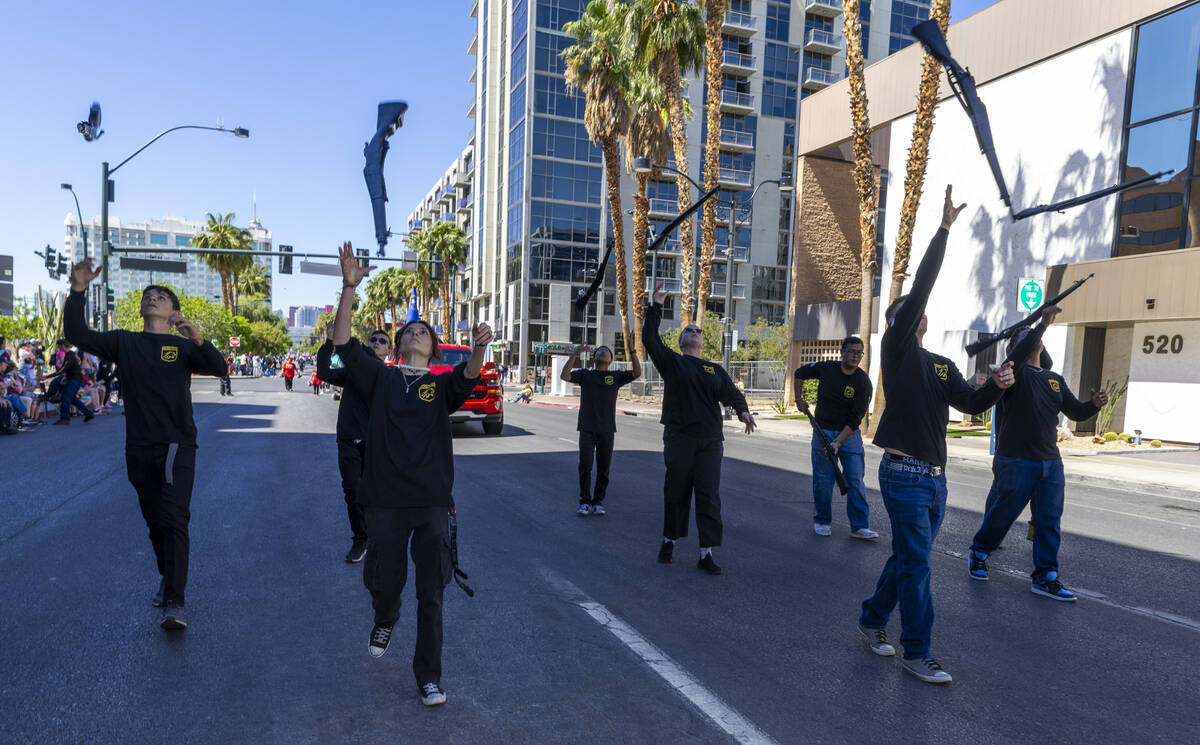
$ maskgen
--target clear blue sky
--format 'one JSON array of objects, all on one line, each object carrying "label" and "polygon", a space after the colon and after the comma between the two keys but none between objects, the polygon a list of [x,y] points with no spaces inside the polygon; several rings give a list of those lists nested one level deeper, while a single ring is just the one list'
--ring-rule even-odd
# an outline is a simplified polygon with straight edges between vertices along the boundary
[{"label": "clear blue sky", "polygon": [[[235,2],[215,0],[200,5],[116,0],[105,3],[15,3],[7,7],[0,33],[0,96],[5,114],[0,120],[0,219],[4,227],[0,253],[15,255],[15,295],[31,296],[38,286],[66,290],[66,282],[50,282],[35,251],[48,243],[59,251],[65,232],[63,220],[75,205],[59,183],[73,183],[86,221],[99,213],[100,161],[118,163],[160,130],[179,124],[243,126],[252,130],[248,141],[217,133],[189,130],[170,134],[118,171],[112,214],[132,222],[175,215],[198,221],[208,212],[233,212],[243,225],[251,216],[252,195],[257,194],[258,217],[277,243],[328,253],[344,239],[374,250],[372,217],[363,178],[363,145],[373,132],[376,102],[395,97],[411,105],[403,130],[394,137],[386,165],[390,225],[399,231],[410,211],[463,148],[472,121],[464,117],[474,88],[467,78],[474,58],[465,53],[476,22],[467,15],[471,0]],[[297,274],[274,276],[274,307],[332,302],[339,285],[337,278]],[[105,136],[89,144],[74,129],[94,99],[103,104]],[[953,20],[964,18],[994,0],[953,0]]]}]

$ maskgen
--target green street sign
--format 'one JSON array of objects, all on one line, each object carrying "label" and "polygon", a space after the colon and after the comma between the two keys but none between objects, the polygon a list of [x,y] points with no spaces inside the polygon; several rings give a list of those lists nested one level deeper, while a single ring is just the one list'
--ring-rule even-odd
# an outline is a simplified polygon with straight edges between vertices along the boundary
[{"label": "green street sign", "polygon": [[1031,313],[1041,306],[1044,300],[1044,281],[1036,278],[1019,278],[1016,297],[1016,308],[1018,312]]}]

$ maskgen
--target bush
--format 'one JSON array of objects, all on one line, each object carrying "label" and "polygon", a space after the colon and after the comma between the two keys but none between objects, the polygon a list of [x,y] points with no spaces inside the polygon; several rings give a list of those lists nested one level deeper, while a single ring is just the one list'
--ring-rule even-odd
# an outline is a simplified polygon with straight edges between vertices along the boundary
[{"label": "bush", "polygon": [[1104,442],[1110,442],[1115,441],[1119,439],[1117,433],[1113,432],[1106,432],[1102,435]]},{"label": "bush", "polygon": [[1150,442],[1150,446],[1153,448],[1161,448],[1163,443],[1159,440],[1155,439]]},{"label": "bush", "polygon": [[1121,433],[1117,436],[1121,441],[1128,442],[1131,440],[1132,436],[1130,433]]}]

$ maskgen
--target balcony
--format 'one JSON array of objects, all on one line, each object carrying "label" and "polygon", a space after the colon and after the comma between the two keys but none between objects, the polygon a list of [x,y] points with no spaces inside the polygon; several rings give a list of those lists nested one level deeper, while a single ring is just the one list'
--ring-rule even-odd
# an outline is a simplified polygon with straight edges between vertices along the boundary
[{"label": "balcony", "polygon": [[821,90],[836,82],[840,79],[839,75],[831,71],[813,67],[805,70],[802,87],[807,90]]},{"label": "balcony", "polygon": [[477,79],[477,64],[472,64],[470,68],[469,73],[468,82],[475,82]]},{"label": "balcony", "polygon": [[833,33],[814,28],[808,30],[805,36],[804,51],[807,52],[825,55],[832,55],[841,51],[841,47],[837,42],[837,38]]},{"label": "balcony", "polygon": [[[734,11],[726,11],[724,21],[723,32],[732,36],[749,37],[755,34],[757,30],[754,17],[750,14]],[[840,0],[837,0],[839,9],[840,14]]]},{"label": "balcony", "polygon": [[476,110],[476,97],[473,92],[470,99],[469,104],[466,115],[467,118],[475,118]]},{"label": "balcony", "polygon": [[732,188],[750,188],[752,184],[752,172],[748,170],[737,169],[721,167],[718,173],[718,182],[722,185]]},{"label": "balcony", "polygon": [[[750,214],[749,205],[747,202],[744,206],[739,205],[736,211],[735,218],[738,225],[750,225]],[[718,205],[716,211],[716,219],[719,226],[723,226],[727,225],[730,217],[730,207],[723,205]]]},{"label": "balcony", "polygon": [[676,236],[672,236],[665,241],[655,253],[662,254],[681,254],[681,244],[679,238]]},{"label": "balcony", "polygon": [[[722,299],[726,297],[726,282],[711,282],[710,298],[715,299]],[[732,287],[732,299],[739,300],[743,300],[746,298],[745,291],[745,284],[734,283]]]},{"label": "balcony", "polygon": [[676,200],[661,198],[653,198],[649,200],[649,215],[653,217],[663,217],[674,218],[678,213],[678,208]]},{"label": "balcony", "polygon": [[477,54],[478,38],[477,32],[473,34],[469,44],[467,52],[469,55],[473,55]]},{"label": "balcony", "polygon": [[677,278],[656,277],[652,278],[649,271],[646,276],[646,293],[653,293],[656,289],[655,285],[662,285],[665,291],[669,293],[676,293],[680,292],[681,286],[681,280]]},{"label": "balcony", "polygon": [[726,113],[745,114],[749,114],[754,112],[754,98],[751,94],[738,92],[733,90],[722,90],[720,109]]},{"label": "balcony", "polygon": [[469,17],[477,17],[478,6],[479,4],[479,0],[468,0],[470,10],[469,11]]},{"label": "balcony", "polygon": [[457,211],[460,213],[470,212],[472,208],[472,199],[469,197],[458,199],[457,204]]},{"label": "balcony", "polygon": [[441,215],[438,219],[439,222],[452,222],[455,218],[454,214],[448,212]]},{"label": "balcony", "polygon": [[720,138],[719,142],[722,149],[738,152],[747,152],[754,149],[754,134],[750,132],[743,132],[726,129],[722,129],[720,133]]},{"label": "balcony", "polygon": [[722,61],[722,71],[744,75],[752,75],[756,70],[756,61],[753,55],[726,50],[723,52]]},{"label": "balcony", "polygon": [[842,0],[805,0],[805,13],[830,18],[836,18],[842,15],[843,11]]}]

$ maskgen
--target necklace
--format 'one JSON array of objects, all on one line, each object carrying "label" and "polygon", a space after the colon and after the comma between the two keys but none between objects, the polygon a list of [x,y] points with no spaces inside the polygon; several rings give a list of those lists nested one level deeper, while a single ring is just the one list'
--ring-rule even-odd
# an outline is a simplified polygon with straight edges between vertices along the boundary
[{"label": "necklace", "polygon": [[401,372],[405,382],[405,393],[408,394],[412,386],[422,378],[424,377],[426,371],[421,373],[410,382],[407,374],[402,367]]}]

